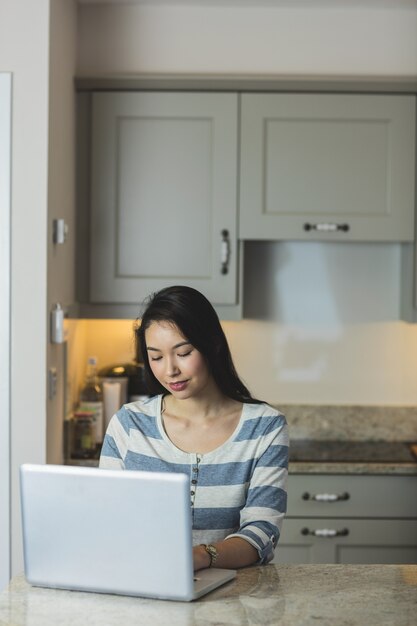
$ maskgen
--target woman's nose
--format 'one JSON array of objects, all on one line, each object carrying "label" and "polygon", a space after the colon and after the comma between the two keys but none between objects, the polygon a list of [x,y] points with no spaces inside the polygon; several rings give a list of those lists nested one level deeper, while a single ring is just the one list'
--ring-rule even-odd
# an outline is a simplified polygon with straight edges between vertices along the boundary
[{"label": "woman's nose", "polygon": [[168,375],[172,377],[178,375],[178,374],[180,371],[180,370],[175,360],[170,360],[168,364],[168,369],[167,371]]}]

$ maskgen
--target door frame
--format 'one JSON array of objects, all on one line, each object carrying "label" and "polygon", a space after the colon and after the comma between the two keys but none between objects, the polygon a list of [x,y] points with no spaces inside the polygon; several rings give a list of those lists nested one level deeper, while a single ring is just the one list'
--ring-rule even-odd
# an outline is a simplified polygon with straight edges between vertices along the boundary
[{"label": "door frame", "polygon": [[10,444],[11,430],[10,426],[11,406],[11,382],[10,378],[11,362],[11,261],[10,257],[11,247],[11,125],[12,78],[11,73],[0,72],[0,79],[0,591],[9,582],[11,573],[11,497]]}]

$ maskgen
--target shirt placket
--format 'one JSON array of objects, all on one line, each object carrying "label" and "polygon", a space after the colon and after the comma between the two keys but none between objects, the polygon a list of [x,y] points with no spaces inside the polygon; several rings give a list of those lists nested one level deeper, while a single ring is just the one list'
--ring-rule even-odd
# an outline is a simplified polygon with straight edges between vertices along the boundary
[{"label": "shirt placket", "polygon": [[190,494],[191,502],[192,514],[194,519],[194,510],[196,493],[199,479],[200,466],[202,458],[202,454],[194,454],[192,459],[191,466]]}]

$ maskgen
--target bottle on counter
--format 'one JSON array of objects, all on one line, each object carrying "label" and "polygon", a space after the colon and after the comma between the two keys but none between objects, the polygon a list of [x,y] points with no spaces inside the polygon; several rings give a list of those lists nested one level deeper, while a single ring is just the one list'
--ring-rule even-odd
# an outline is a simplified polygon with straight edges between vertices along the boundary
[{"label": "bottle on counter", "polygon": [[94,414],[94,441],[96,448],[100,448],[103,441],[104,432],[103,405],[103,396],[101,387],[99,383],[97,368],[97,361],[96,357],[89,357],[87,363],[87,367],[85,383],[80,393],[79,411],[86,411]]}]

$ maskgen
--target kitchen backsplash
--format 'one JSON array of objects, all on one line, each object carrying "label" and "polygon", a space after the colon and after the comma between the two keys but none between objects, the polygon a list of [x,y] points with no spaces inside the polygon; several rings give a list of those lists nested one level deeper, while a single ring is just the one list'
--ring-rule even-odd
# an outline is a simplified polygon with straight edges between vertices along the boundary
[{"label": "kitchen backsplash", "polygon": [[[417,327],[403,322],[374,323],[331,326],[300,326],[250,320],[238,322],[222,322],[239,373],[255,396],[276,404],[417,405]],[[113,363],[131,361],[134,355],[133,324],[131,320],[70,320],[68,324],[68,361],[69,403],[76,395],[84,376],[83,366],[88,355],[97,355],[99,367]]]},{"label": "kitchen backsplash", "polygon": [[317,441],[355,441],[378,442],[384,441],[395,442],[413,442],[417,440],[417,407],[401,406],[365,406],[351,405],[347,406],[325,405],[281,405],[277,407],[285,414],[288,422],[291,440],[308,440],[313,439]]}]

